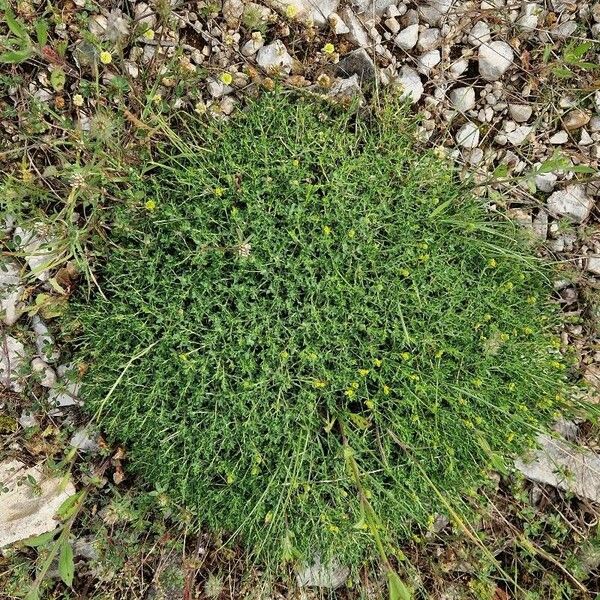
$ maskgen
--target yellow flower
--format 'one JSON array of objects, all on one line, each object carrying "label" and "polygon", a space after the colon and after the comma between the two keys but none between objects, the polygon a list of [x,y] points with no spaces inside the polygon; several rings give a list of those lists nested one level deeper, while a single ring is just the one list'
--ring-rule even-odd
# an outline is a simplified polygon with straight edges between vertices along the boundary
[{"label": "yellow flower", "polygon": [[74,106],[79,107],[83,106],[84,102],[84,97],[80,94],[75,94],[72,99],[73,103]]},{"label": "yellow flower", "polygon": [[410,274],[410,270],[406,268],[403,268],[399,270],[401,276],[402,275],[404,277],[408,277]]},{"label": "yellow flower", "polygon": [[145,206],[146,210],[150,211],[151,212],[155,210],[157,205],[155,200],[151,199],[147,201],[146,200]]},{"label": "yellow flower", "polygon": [[156,93],[152,98],[152,101],[157,104],[161,102],[162,101],[162,97],[161,94]]},{"label": "yellow flower", "polygon": [[326,382],[322,380],[314,380],[312,383],[313,387],[319,389],[326,387]]},{"label": "yellow flower", "polygon": [[406,361],[410,359],[411,357],[411,356],[410,352],[405,352],[401,353],[401,358]]},{"label": "yellow flower", "polygon": [[534,329],[528,326],[524,328],[523,332],[527,335],[531,335],[534,333]]},{"label": "yellow flower", "polygon": [[330,43],[326,43],[323,48],[323,52],[326,54],[331,54],[335,51],[335,47],[334,44]]},{"label": "yellow flower", "polygon": [[233,79],[233,76],[228,72],[223,72],[220,77],[221,82],[226,85],[228,86],[232,83]]},{"label": "yellow flower", "polygon": [[373,365],[376,367],[381,367],[382,363],[382,360],[380,359],[374,359],[373,361]]},{"label": "yellow flower", "polygon": [[515,433],[510,431],[506,438],[507,442],[512,442],[515,437]]},{"label": "yellow flower", "polygon": [[228,475],[227,473],[227,483],[228,485],[232,485],[233,484],[235,480],[235,476],[233,474],[229,473]]},{"label": "yellow flower", "polygon": [[220,187],[216,187],[213,191],[214,195],[218,197],[222,197],[225,191],[224,188]]},{"label": "yellow flower", "polygon": [[494,268],[497,267],[497,263],[495,259],[494,258],[487,260],[487,264],[490,268]]},{"label": "yellow flower", "polygon": [[290,4],[286,7],[285,12],[287,17],[291,19],[295,17],[298,13],[298,9],[294,4]]},{"label": "yellow flower", "polygon": [[292,162],[292,165],[295,167],[299,167],[299,163],[300,164],[298,159],[294,159]]},{"label": "yellow flower", "polygon": [[500,336],[501,341],[507,342],[510,338],[510,335],[506,333],[501,333]]},{"label": "yellow flower", "polygon": [[324,225],[323,230],[324,235],[328,236],[329,235],[332,233],[332,229],[329,226],[325,226]]},{"label": "yellow flower", "polygon": [[391,391],[390,387],[389,387],[386,385],[383,386],[383,391],[384,395],[389,396]]},{"label": "yellow flower", "polygon": [[516,384],[513,382],[511,382],[507,384],[507,389],[510,391],[514,391],[516,388]]},{"label": "yellow flower", "polygon": [[365,404],[369,409],[373,410],[375,406],[374,402],[371,400],[367,400],[366,402],[365,400]]},{"label": "yellow flower", "polygon": [[355,397],[355,390],[351,387],[350,387],[346,389],[344,393],[347,397],[352,398],[354,395]]},{"label": "yellow flower", "polygon": [[410,376],[409,374],[409,378],[414,381],[419,381],[420,379],[419,375],[415,374],[411,374]]},{"label": "yellow flower", "polygon": [[356,231],[354,229],[350,229],[348,232],[348,238],[353,239],[354,239],[356,235]]},{"label": "yellow flower", "polygon": [[369,373],[369,369],[359,369],[359,373],[362,377],[366,377]]},{"label": "yellow flower", "polygon": [[154,39],[155,35],[155,34],[154,30],[150,28],[145,31],[144,30],[143,36],[146,40],[151,41]]},{"label": "yellow flower", "polygon": [[483,384],[483,380],[482,380],[479,378],[475,378],[472,382],[474,387],[480,388]]},{"label": "yellow flower", "polygon": [[107,65],[111,63],[112,61],[112,56],[110,52],[106,51],[102,51],[99,56],[100,62],[103,64]]}]

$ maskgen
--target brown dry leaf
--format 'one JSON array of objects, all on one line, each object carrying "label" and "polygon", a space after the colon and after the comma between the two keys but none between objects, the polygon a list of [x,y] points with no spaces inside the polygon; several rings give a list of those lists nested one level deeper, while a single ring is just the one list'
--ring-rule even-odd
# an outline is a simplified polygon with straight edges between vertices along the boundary
[{"label": "brown dry leaf", "polygon": [[121,465],[119,461],[115,465],[115,471],[113,474],[113,480],[116,485],[118,485],[124,481],[125,477],[125,475]]}]

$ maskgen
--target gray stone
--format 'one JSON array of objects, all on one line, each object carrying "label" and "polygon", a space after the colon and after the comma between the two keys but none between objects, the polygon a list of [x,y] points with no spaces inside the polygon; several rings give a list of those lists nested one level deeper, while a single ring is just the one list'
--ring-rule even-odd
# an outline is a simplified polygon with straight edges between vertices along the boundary
[{"label": "gray stone", "polygon": [[357,97],[363,97],[359,79],[357,75],[353,75],[352,77],[337,80],[332,86],[328,94],[331,97],[341,100],[348,100]]},{"label": "gray stone", "polygon": [[437,28],[427,28],[422,31],[419,36],[417,44],[417,49],[421,52],[427,52],[436,49],[440,44],[441,39],[440,30]]},{"label": "gray stone", "polygon": [[340,16],[336,13],[332,13],[328,19],[329,25],[334,33],[337,35],[347,34],[350,30],[349,29]]},{"label": "gray stone", "polygon": [[413,48],[416,44],[418,40],[419,30],[419,24],[413,24],[415,25],[410,25],[398,33],[398,34],[394,39],[394,43],[400,48],[404,50],[409,50]]},{"label": "gray stone", "polygon": [[479,71],[482,77],[488,81],[495,81],[501,78],[512,65],[514,56],[512,49],[505,41],[494,41],[486,44],[482,44],[479,48],[478,58],[479,64]]},{"label": "gray stone", "polygon": [[137,25],[146,25],[147,28],[152,29],[155,27],[157,20],[156,14],[150,7],[147,3],[143,2],[136,2],[133,6],[134,19]]},{"label": "gray stone", "polygon": [[505,134],[506,135],[508,142],[515,146],[521,145],[526,140],[533,130],[532,126],[521,125],[512,131]]},{"label": "gray stone", "polygon": [[511,117],[514,121],[518,123],[522,123],[528,121],[531,116],[533,112],[533,107],[528,104],[509,104],[508,107]]},{"label": "gray stone", "polygon": [[295,17],[300,20],[308,24],[313,24],[320,28],[325,27],[331,14],[337,10],[339,4],[339,0],[275,0],[271,3],[275,9],[284,14],[288,11],[290,6],[295,10]]},{"label": "gray stone", "polygon": [[474,87],[469,86],[456,88],[450,91],[449,96],[450,101],[455,109],[463,113],[472,109],[475,107],[476,100]]},{"label": "gray stone", "polygon": [[382,16],[390,6],[397,4],[397,0],[352,0],[352,4],[355,11],[360,14],[364,13],[368,16],[372,15],[377,16]]},{"label": "gray stone", "polygon": [[25,348],[22,343],[10,335],[5,334],[0,337],[0,385],[13,391],[20,392],[24,389],[24,381],[22,372],[26,353]]},{"label": "gray stone", "polygon": [[85,452],[92,453],[97,452],[100,448],[97,441],[97,433],[92,433],[87,429],[83,428],[76,431],[71,438],[70,443],[71,446]]},{"label": "gray stone", "polygon": [[38,230],[32,229],[24,229],[16,226],[13,238],[19,247],[20,251],[24,253],[25,259],[36,278],[42,281],[47,281],[50,276],[49,269],[53,267],[57,258],[56,252],[54,247],[55,243],[43,230],[43,226],[39,226]]},{"label": "gray stone", "polygon": [[460,128],[456,134],[456,143],[460,146],[467,149],[472,149],[478,146],[480,134],[478,126],[471,122],[467,122]]},{"label": "gray stone", "polygon": [[418,57],[417,62],[419,72],[420,72],[426,75],[436,66],[440,63],[441,59],[441,54],[439,50],[434,50],[427,52]]},{"label": "gray stone", "polygon": [[35,342],[39,357],[48,362],[55,362],[59,357],[59,353],[56,347],[55,342],[47,327],[38,315],[34,315],[32,318],[32,324],[35,335]]},{"label": "gray stone", "polygon": [[31,364],[31,368],[33,373],[37,374],[41,386],[48,388],[52,388],[56,383],[56,374],[52,368],[44,361],[40,357],[32,359]]},{"label": "gray stone", "polygon": [[[549,193],[553,191],[557,180],[557,175],[551,172],[547,173],[540,173],[535,175],[535,184],[537,189],[543,192]],[[539,168],[539,162],[536,168]]]},{"label": "gray stone", "polygon": [[589,216],[594,204],[593,198],[587,195],[583,185],[575,184],[571,184],[563,189],[553,192],[548,199],[548,209],[551,213],[560,217],[564,216],[569,218],[576,223],[581,223]]},{"label": "gray stone", "polygon": [[376,68],[372,58],[364,48],[360,48],[347,55],[339,61],[335,67],[335,74],[341,77],[349,77],[353,75],[357,75],[361,81],[368,81],[374,79],[376,75]]},{"label": "gray stone", "polygon": [[472,46],[479,47],[481,44],[490,42],[491,37],[490,28],[486,21],[480,21],[475,22],[468,36],[468,41]]},{"label": "gray stone", "polygon": [[222,14],[229,28],[234,29],[238,29],[244,10],[244,5],[242,0],[223,0],[222,9]]},{"label": "gray stone", "polygon": [[13,325],[19,318],[25,306],[21,299],[23,293],[25,288],[21,280],[19,264],[11,260],[5,260],[0,265],[0,309],[2,321],[7,325]]},{"label": "gray stone", "polygon": [[249,40],[242,46],[241,51],[242,55],[248,57],[252,56],[261,49],[264,45],[264,38],[260,32],[254,32]]},{"label": "gray stone", "polygon": [[[77,491],[71,482],[63,476],[57,477],[49,477],[41,466],[37,465],[29,468],[21,462],[14,460],[6,460],[0,464],[0,480],[4,489],[0,506],[0,547],[54,530],[59,523],[56,518],[56,514],[60,506]],[[28,483],[29,479],[35,481],[35,487]]]},{"label": "gray stone", "polygon": [[586,270],[592,273],[597,276],[600,276],[600,255],[588,255],[586,263]]},{"label": "gray stone", "polygon": [[574,34],[577,29],[577,23],[574,21],[567,21],[559,24],[550,31],[551,36],[556,39],[565,39],[570,37]]},{"label": "gray stone", "polygon": [[420,17],[428,24],[434,26],[441,24],[444,20],[453,4],[455,0],[428,0],[425,2],[418,2],[418,9]]},{"label": "gray stone", "polygon": [[293,63],[293,59],[289,54],[284,44],[280,40],[276,40],[270,44],[262,47],[257,54],[257,64],[267,73],[279,72],[284,73],[289,73]]},{"label": "gray stone", "polygon": [[600,502],[600,456],[583,448],[578,448],[561,439],[555,439],[548,435],[543,434],[538,436],[537,440],[540,447],[529,460],[519,458],[515,463],[516,468],[527,478],[536,482],[549,485],[595,502]]},{"label": "gray stone", "polygon": [[340,10],[340,16],[347,27],[349,31],[346,35],[349,41],[359,47],[368,47],[370,44],[370,38],[365,28],[355,13],[350,7],[347,6]]},{"label": "gray stone", "polygon": [[398,77],[394,81],[394,85],[400,88],[401,96],[410,99],[411,103],[413,104],[419,101],[424,92],[424,88],[419,75],[413,68],[405,65],[402,68]]},{"label": "gray stone", "polygon": [[542,8],[536,4],[527,2],[522,5],[521,13],[517,21],[517,25],[523,32],[532,32],[538,27],[538,19],[542,12]]},{"label": "gray stone", "polygon": [[567,142],[569,138],[567,132],[566,132],[562,130],[558,132],[557,132],[549,138],[549,143],[555,145],[559,145],[563,144]]},{"label": "gray stone", "polygon": [[300,587],[318,587],[335,589],[340,587],[347,581],[349,574],[349,569],[339,563],[337,559],[332,559],[329,563],[323,564],[319,556],[316,556],[313,564],[304,566],[297,574],[298,583]]},{"label": "gray stone", "polygon": [[60,365],[57,370],[59,381],[50,391],[48,398],[49,403],[58,408],[68,406],[77,405],[82,404],[78,396],[81,384],[78,380],[78,374],[74,365]]}]

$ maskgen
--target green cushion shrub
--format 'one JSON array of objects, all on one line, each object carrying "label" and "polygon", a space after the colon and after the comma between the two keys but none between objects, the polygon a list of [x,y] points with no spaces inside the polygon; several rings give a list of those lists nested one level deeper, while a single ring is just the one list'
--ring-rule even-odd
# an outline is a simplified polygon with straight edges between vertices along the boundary
[{"label": "green cushion shrub", "polygon": [[108,255],[98,274],[101,291],[75,309],[81,325],[79,356],[91,365],[82,388],[86,406],[113,440],[127,445],[130,469],[194,516],[194,524],[241,539],[254,557],[270,565],[333,555],[355,567],[376,555],[374,538],[389,556],[418,525],[428,527],[438,512],[461,511],[460,498],[478,488],[490,469],[502,470],[510,455],[525,448],[561,403],[564,373],[554,334],[557,316],[548,299],[551,289],[547,270],[532,254],[515,225],[487,213],[481,201],[459,182],[450,162],[416,144],[414,123],[396,101],[359,113],[276,93],[254,102],[227,123],[186,117],[156,149],[156,161],[124,200],[113,221]]}]

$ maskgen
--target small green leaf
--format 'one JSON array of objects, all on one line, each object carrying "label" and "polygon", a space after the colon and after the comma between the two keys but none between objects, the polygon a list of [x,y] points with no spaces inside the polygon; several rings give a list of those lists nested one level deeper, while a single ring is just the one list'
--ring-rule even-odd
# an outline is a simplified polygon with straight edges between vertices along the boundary
[{"label": "small green leaf", "polygon": [[61,546],[59,560],[59,573],[61,578],[66,585],[70,587],[72,586],[74,575],[74,559],[73,550],[68,541],[64,541]]},{"label": "small green leaf", "polygon": [[574,173],[595,174],[597,173],[597,170],[592,167],[584,165],[575,165],[570,167],[569,166],[569,170]]},{"label": "small green leaf", "polygon": [[61,505],[58,509],[56,514],[59,519],[64,521],[74,515],[79,507],[79,503],[83,495],[83,491],[80,492],[68,497]]},{"label": "small green leaf", "polygon": [[0,54],[0,63],[14,64],[18,64],[23,62],[29,59],[33,54],[32,50],[28,49],[21,49],[23,50],[8,51],[4,53]]},{"label": "small green leaf", "polygon": [[370,424],[369,420],[359,414],[353,413],[349,413],[349,417],[353,424],[360,429],[366,430]]},{"label": "small green leaf", "polygon": [[56,534],[56,529],[27,539],[23,542],[26,546],[31,547],[39,547],[45,545],[52,540]]},{"label": "small green leaf", "polygon": [[509,172],[509,167],[505,164],[501,164],[493,171],[492,176],[496,178],[503,178],[507,176]]},{"label": "small green leaf", "polygon": [[554,67],[552,70],[553,74],[557,77],[562,79],[566,79],[572,77],[573,75],[572,70],[571,72],[568,68],[562,67]]},{"label": "small green leaf", "polygon": [[412,598],[411,594],[408,588],[402,581],[399,576],[395,571],[389,570],[387,574],[388,580],[389,600],[411,600]]},{"label": "small green leaf", "polygon": [[32,586],[25,597],[25,600],[39,600],[40,596],[39,595],[39,590],[36,586]]},{"label": "small green leaf", "polygon": [[66,80],[66,76],[62,68],[58,67],[51,71],[50,80],[52,86],[54,90],[58,92],[64,89],[64,87]]},{"label": "small green leaf", "polygon": [[593,42],[587,41],[582,43],[575,46],[571,45],[566,48],[563,53],[563,57],[565,61],[569,64],[574,64],[578,63],[583,56],[592,48]]},{"label": "small green leaf", "polygon": [[42,47],[46,45],[48,36],[48,24],[46,20],[40,19],[35,22],[36,39],[39,46]]},{"label": "small green leaf", "polygon": [[8,27],[13,34],[23,42],[30,40],[25,27],[20,21],[18,21],[15,17],[11,10],[7,7],[5,11],[5,21]]}]

